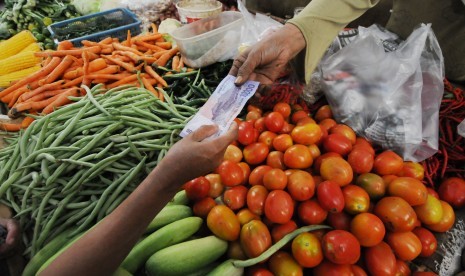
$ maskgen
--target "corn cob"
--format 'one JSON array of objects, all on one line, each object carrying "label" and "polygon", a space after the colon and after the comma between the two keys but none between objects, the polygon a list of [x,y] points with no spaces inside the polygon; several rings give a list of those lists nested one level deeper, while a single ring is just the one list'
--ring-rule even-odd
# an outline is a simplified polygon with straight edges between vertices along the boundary
[{"label": "corn cob", "polygon": [[30,44],[36,41],[34,37],[30,31],[21,31],[21,32],[15,35],[9,39],[5,41],[0,44],[0,60],[2,60],[18,53],[25,48]]},{"label": "corn cob", "polygon": [[28,52],[22,52],[5,59],[1,60],[0,65],[0,76],[7,74],[24,69],[31,67],[40,63],[41,59],[41,58],[34,56],[34,52],[30,51]]},{"label": "corn cob", "polygon": [[29,44],[27,47],[20,51],[20,53],[30,51],[34,52],[38,52],[42,50],[41,49],[39,45],[39,44],[34,42],[34,43]]},{"label": "corn cob", "polygon": [[34,73],[35,72],[39,71],[41,68],[40,64],[32,67],[25,69],[0,76],[0,87],[3,88],[8,87],[11,83],[12,82],[21,79]]}]

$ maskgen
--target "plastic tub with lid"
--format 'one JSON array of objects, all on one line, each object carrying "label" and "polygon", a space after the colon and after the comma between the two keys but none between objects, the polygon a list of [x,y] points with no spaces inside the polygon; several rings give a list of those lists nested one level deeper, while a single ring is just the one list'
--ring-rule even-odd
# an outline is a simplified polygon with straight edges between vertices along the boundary
[{"label": "plastic tub with lid", "polygon": [[178,11],[181,23],[185,24],[189,23],[221,13],[223,6],[221,2],[214,0],[183,0],[176,3],[176,7]]}]

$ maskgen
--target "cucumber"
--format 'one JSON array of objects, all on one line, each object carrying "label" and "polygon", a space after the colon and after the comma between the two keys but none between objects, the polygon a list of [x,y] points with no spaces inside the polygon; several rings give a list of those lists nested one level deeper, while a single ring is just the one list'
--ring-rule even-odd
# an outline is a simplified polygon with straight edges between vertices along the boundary
[{"label": "cucumber", "polygon": [[152,255],[148,260],[145,265],[148,275],[159,276],[182,276],[195,272],[200,269],[215,261],[223,255],[227,251],[228,243],[212,235],[202,238],[177,244],[163,249]]},{"label": "cucumber", "polygon": [[114,272],[112,276],[131,276],[134,274],[132,274],[123,268],[122,267],[118,267],[118,269]]},{"label": "cucumber", "polygon": [[186,205],[189,203],[189,199],[188,198],[185,190],[180,190],[182,191],[177,192],[173,198],[173,199],[170,200],[167,205]]},{"label": "cucumber", "polygon": [[146,233],[150,233],[160,228],[173,222],[184,218],[191,217],[193,214],[192,210],[189,206],[181,205],[168,205],[163,208],[150,223],[146,229]]},{"label": "cucumber", "polygon": [[159,250],[177,243],[185,241],[187,239],[199,230],[203,222],[202,218],[196,217],[188,217],[171,223],[159,229],[135,245],[128,255],[121,264],[121,267],[134,274],[147,260],[152,255]]}]

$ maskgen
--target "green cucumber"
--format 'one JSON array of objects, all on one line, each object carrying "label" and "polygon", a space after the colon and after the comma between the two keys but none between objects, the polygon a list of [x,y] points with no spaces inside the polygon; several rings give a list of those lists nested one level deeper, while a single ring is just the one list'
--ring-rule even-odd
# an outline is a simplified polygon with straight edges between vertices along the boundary
[{"label": "green cucumber", "polygon": [[212,235],[202,238],[177,244],[163,249],[152,255],[148,260],[145,266],[149,276],[183,276],[195,272],[200,269],[215,261],[223,255],[227,251],[228,243]]},{"label": "green cucumber", "polygon": [[170,200],[167,205],[185,205],[189,204],[189,200],[188,198],[185,190],[180,190],[182,191],[177,192],[173,198],[173,199]]},{"label": "green cucumber", "polygon": [[203,222],[202,218],[196,217],[189,217],[171,223],[157,230],[134,246],[128,255],[121,264],[121,267],[125,269],[130,273],[134,273],[146,262],[149,257],[159,250],[184,241],[190,237],[199,230]]},{"label": "green cucumber", "polygon": [[192,210],[189,206],[181,205],[168,205],[163,208],[150,223],[146,229],[145,233],[150,233],[160,228],[173,222],[184,218],[191,217],[193,214]]},{"label": "green cucumber", "polygon": [[134,274],[132,274],[123,268],[122,267],[118,267],[118,269],[114,272],[112,276],[131,276]]}]

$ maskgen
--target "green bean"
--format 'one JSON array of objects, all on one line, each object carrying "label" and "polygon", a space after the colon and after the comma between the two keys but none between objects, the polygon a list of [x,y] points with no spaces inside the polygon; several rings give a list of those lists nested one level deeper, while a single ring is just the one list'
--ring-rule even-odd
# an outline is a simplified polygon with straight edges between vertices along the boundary
[{"label": "green bean", "polygon": [[75,151],[80,149],[78,147],[70,146],[57,146],[59,147],[54,147],[44,148],[34,152],[30,153],[30,155],[19,164],[19,168],[23,168],[25,164],[27,164],[36,159],[38,155],[39,155],[43,153],[55,152],[64,151]]},{"label": "green bean", "polygon": [[197,71],[191,71],[189,72],[181,73],[169,75],[164,75],[163,78],[168,81],[169,80],[171,80],[183,78],[189,76],[193,76],[191,75],[197,74]]},{"label": "green bean", "polygon": [[75,184],[79,179],[85,172],[84,170],[79,170],[78,172],[74,174],[74,175],[68,182],[64,187],[62,190],[62,193],[65,194],[72,188],[75,187]]},{"label": "green bean", "polygon": [[20,211],[20,207],[16,202],[14,199],[13,192],[12,194],[12,189],[8,189],[6,193],[7,200],[11,202],[12,209],[13,209],[15,213],[18,213]]},{"label": "green bean", "polygon": [[88,123],[87,120],[81,120],[76,126],[72,133],[69,134],[70,137],[73,137],[80,133],[81,133],[85,130],[86,130],[101,126],[106,126],[110,124],[111,124],[112,121],[107,120],[103,119],[99,119],[99,121],[96,121],[95,117],[94,119],[90,119]]},{"label": "green bean", "polygon": [[65,124],[65,128],[61,131],[57,138],[55,139],[51,145],[51,147],[53,147],[59,145],[64,139],[68,137],[68,136],[74,128],[77,123],[82,117],[83,116],[87,106],[89,105],[87,104],[81,109],[80,109],[76,116],[71,120],[70,120]]},{"label": "green bean", "polygon": [[93,105],[99,110],[106,115],[110,117],[111,117],[111,114],[104,108],[99,104],[93,96],[91,91],[90,90],[87,86],[84,86],[84,88],[86,92],[88,98]]},{"label": "green bean", "polygon": [[118,143],[127,142],[129,138],[130,139],[133,141],[139,139],[144,138],[161,135],[167,134],[171,134],[172,131],[170,130],[165,130],[161,129],[163,130],[154,130],[146,132],[135,134],[128,136],[112,136],[111,135],[110,140],[116,143]]},{"label": "green bean", "polygon": [[114,143],[115,142],[110,142],[107,146],[96,155],[95,158],[98,159],[102,158],[105,154],[107,154],[112,147],[113,147]]},{"label": "green bean", "polygon": [[46,194],[39,207],[39,210],[37,215],[33,234],[32,245],[32,255],[35,255],[35,253],[38,247],[38,241],[37,243],[39,233],[39,229],[41,225],[41,222],[43,218],[43,215],[44,209],[49,200],[57,188],[53,188]]},{"label": "green bean", "polygon": [[45,160],[44,158],[41,162],[41,172],[44,177],[45,178],[46,178],[50,177],[50,173],[48,169],[47,162],[46,158]]},{"label": "green bean", "polygon": [[72,164],[83,167],[92,167],[96,165],[93,163],[77,160],[75,160],[67,158],[68,159],[57,159],[56,161],[60,163],[64,162]]}]

